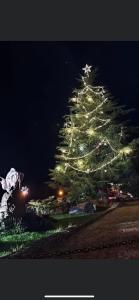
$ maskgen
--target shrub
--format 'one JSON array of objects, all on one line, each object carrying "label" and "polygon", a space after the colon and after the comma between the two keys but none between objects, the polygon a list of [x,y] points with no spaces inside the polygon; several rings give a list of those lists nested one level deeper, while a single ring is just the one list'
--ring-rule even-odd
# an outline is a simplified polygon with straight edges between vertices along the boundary
[{"label": "shrub", "polygon": [[54,229],[56,226],[57,221],[52,218],[51,218],[47,215],[39,216],[37,215],[33,212],[27,212],[23,218],[22,219],[22,226],[28,231],[44,231],[52,229]]},{"label": "shrub", "polygon": [[1,231],[5,231],[9,232],[13,234],[19,234],[23,232],[24,232],[25,229],[22,224],[22,218],[18,219],[17,219],[12,216],[7,216],[3,221],[1,225]]}]

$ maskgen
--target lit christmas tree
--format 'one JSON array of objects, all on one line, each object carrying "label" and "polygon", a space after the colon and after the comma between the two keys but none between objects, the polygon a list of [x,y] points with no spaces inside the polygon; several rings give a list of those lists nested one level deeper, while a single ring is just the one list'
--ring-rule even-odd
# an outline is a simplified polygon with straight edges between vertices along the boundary
[{"label": "lit christmas tree", "polygon": [[120,112],[122,112],[122,108],[117,106],[109,97],[103,86],[93,86],[90,82],[93,74],[91,66],[86,65],[83,69],[84,75],[81,79],[81,88],[74,91],[74,96],[69,100],[70,106],[70,114],[65,117],[65,122],[63,127],[60,131],[61,144],[58,148],[58,155],[56,155],[57,162],[54,170],[51,170],[51,177],[56,185],[60,184],[67,189],[69,197],[74,200],[79,200],[81,194],[89,195],[93,195],[99,182],[107,182],[119,180],[122,170],[127,163],[133,150],[133,144],[126,145],[124,139],[124,131],[121,124],[117,124],[116,119]]}]

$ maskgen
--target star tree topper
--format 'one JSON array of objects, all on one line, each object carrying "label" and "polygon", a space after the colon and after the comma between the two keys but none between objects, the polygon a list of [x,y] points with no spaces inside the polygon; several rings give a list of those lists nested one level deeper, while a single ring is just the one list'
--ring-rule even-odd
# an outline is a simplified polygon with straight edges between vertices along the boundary
[{"label": "star tree topper", "polygon": [[88,78],[89,76],[89,74],[91,71],[92,66],[89,66],[87,63],[83,69],[82,67],[82,69],[87,76]]}]

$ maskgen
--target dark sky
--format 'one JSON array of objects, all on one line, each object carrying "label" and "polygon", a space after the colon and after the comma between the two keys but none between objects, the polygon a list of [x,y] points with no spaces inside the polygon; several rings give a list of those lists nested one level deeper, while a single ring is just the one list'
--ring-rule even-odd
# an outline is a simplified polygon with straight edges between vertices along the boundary
[{"label": "dark sky", "polygon": [[58,140],[58,134],[62,121],[62,116],[68,113],[67,102],[74,88],[78,86],[77,80],[80,76],[82,67],[87,63],[98,69],[97,83],[104,85],[119,102],[119,104],[125,104],[131,107],[135,107],[136,111],[133,116],[134,124],[139,125],[139,42],[38,42],[28,43],[10,42],[4,43],[0,42],[0,135],[1,139],[0,152],[0,175],[4,177],[12,166],[25,173],[25,180],[27,184],[36,186],[41,182],[48,180],[48,169],[54,167],[54,156]]}]

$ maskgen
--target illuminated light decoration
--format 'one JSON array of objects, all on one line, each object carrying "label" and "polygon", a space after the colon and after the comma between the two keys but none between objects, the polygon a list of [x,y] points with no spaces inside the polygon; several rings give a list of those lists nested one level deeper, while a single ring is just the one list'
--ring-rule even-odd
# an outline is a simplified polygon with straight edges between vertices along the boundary
[{"label": "illuminated light decoration", "polygon": [[91,71],[92,66],[89,66],[87,63],[83,69],[82,67],[82,69],[87,76],[88,78],[89,76],[89,74]]},{"label": "illuminated light decoration", "polygon": [[92,114],[96,111],[102,106],[103,106],[103,104],[107,102],[108,99],[107,98],[103,100],[102,103],[101,103],[92,111],[87,113],[89,114],[87,115],[91,115]]},{"label": "illuminated light decoration", "polygon": [[68,128],[70,127],[66,128],[66,130],[69,134],[70,133],[72,132],[72,128]]},{"label": "illuminated light decoration", "polygon": [[63,197],[64,195],[64,189],[62,188],[60,188],[57,193],[59,197]]},{"label": "illuminated light decoration", "polygon": [[[80,114],[81,116],[85,116],[87,119],[87,115],[88,117],[95,112],[102,106],[103,106],[104,103],[108,101],[108,100],[106,97],[95,109],[85,114]],[[91,118],[90,122],[92,120]]]},{"label": "illuminated light decoration", "polygon": [[[106,124],[110,123],[110,121],[112,120],[109,119],[105,120],[105,121],[103,125],[100,125],[95,128],[95,130],[102,128],[102,127],[108,125]],[[103,119],[103,121],[104,121],[104,120]]]},{"label": "illuminated light decoration", "polygon": [[126,154],[124,155],[128,154],[127,155],[131,153],[132,151],[133,150],[129,147],[124,147],[124,148],[120,150],[121,155],[122,154]]},{"label": "illuminated light decoration", "polygon": [[107,171],[105,168],[104,172],[106,173]]},{"label": "illuminated light decoration", "polygon": [[86,108],[83,104],[82,107],[85,111],[87,114],[87,112]]},{"label": "illuminated light decoration", "polygon": [[89,103],[90,103],[94,102],[93,98],[90,96],[88,96],[87,99]]},{"label": "illuminated light decoration", "polygon": [[94,129],[90,128],[87,130],[86,131],[87,135],[92,136],[94,136],[96,133]]},{"label": "illuminated light decoration", "polygon": [[76,114],[77,119],[78,118],[82,117],[82,115],[80,114]]},{"label": "illuminated light decoration", "polygon": [[63,172],[64,171],[62,166],[57,165],[59,166],[56,167],[56,171],[59,172]]},{"label": "illuminated light decoration", "polygon": [[64,157],[66,161],[67,160],[75,160],[82,159],[90,155],[94,152],[102,145],[103,141],[99,143],[98,144],[94,149],[93,149],[89,152],[88,153],[81,156],[73,157]]},{"label": "illuminated light decoration", "polygon": [[95,169],[89,169],[82,171],[84,170],[79,169],[68,163],[68,166],[75,170],[79,172],[86,173],[94,173],[101,170],[107,166],[111,164],[116,160],[119,158],[120,154],[119,153],[115,156],[109,161],[103,164],[97,168]]},{"label": "illuminated light decoration", "polygon": [[82,80],[85,87],[87,84],[87,83],[85,79],[87,79],[83,76],[82,75]]},{"label": "illuminated light decoration", "polygon": [[78,128],[74,126],[72,127],[72,126],[65,129],[68,133],[70,133],[74,131],[78,130]]},{"label": "illuminated light decoration", "polygon": [[82,143],[79,147],[80,151],[84,151],[85,147],[84,143],[83,145]]},{"label": "illuminated light decoration", "polygon": [[66,153],[66,149],[62,148],[60,149],[62,153]]},{"label": "illuminated light decoration", "polygon": [[29,192],[29,190],[27,186],[23,186],[21,189],[21,192],[23,196],[27,196]]},{"label": "illuminated light decoration", "polygon": [[77,163],[78,166],[82,168],[84,165],[84,164],[83,160],[78,160]]},{"label": "illuminated light decoration", "polygon": [[112,150],[112,151],[117,152],[118,152],[111,144],[109,140],[106,138],[105,139],[106,141],[109,145]]},{"label": "illuminated light decoration", "polygon": [[76,97],[74,97],[70,99],[70,101],[75,102],[79,101],[78,100],[78,98]]},{"label": "illuminated light decoration", "polygon": [[61,166],[57,166],[56,169],[58,171],[62,170],[61,169]]}]

